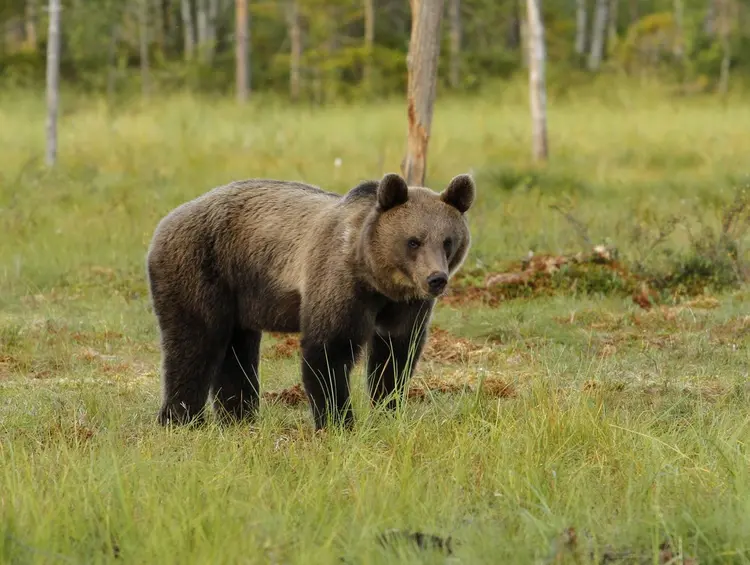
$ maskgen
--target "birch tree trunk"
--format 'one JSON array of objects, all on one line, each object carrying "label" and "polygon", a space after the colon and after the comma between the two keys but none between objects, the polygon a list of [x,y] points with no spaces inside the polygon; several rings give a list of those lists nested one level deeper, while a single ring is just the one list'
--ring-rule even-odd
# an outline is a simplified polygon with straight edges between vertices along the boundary
[{"label": "birch tree trunk", "polygon": [[48,11],[49,20],[48,29],[47,57],[46,68],[46,98],[47,108],[46,131],[46,152],[45,159],[48,166],[55,166],[57,154],[57,122],[59,102],[60,24],[60,0],[49,0]]},{"label": "birch tree trunk", "polygon": [[407,150],[402,165],[402,173],[408,185],[423,185],[425,181],[427,155],[436,91],[438,62],[440,50],[440,34],[444,0],[410,0],[412,19],[411,35],[407,60],[408,79],[407,84],[407,115],[408,121]]},{"label": "birch tree trunk", "polygon": [[374,0],[364,0],[364,42],[366,53],[366,61],[364,69],[364,83],[369,88],[371,87],[373,62],[372,63],[375,29]]},{"label": "birch tree trunk", "polygon": [[592,71],[597,71],[600,67],[604,52],[605,36],[608,28],[609,6],[609,0],[596,0],[596,7],[594,25],[592,33],[591,45],[588,62],[588,68]]},{"label": "birch tree trunk", "polygon": [[576,0],[576,29],[575,52],[579,57],[583,57],[586,51],[587,12],[586,0]]},{"label": "birch tree trunk", "polygon": [[449,83],[452,89],[457,89],[460,84],[461,50],[462,37],[461,4],[461,0],[448,0],[449,4],[450,49]]},{"label": "birch tree trunk", "polygon": [[195,44],[195,38],[193,20],[190,0],[181,0],[181,16],[183,28],[184,44],[184,55],[186,60],[192,60],[194,56]]},{"label": "birch tree trunk", "polygon": [[148,7],[149,5],[148,0],[138,0],[139,20],[139,41],[140,65],[142,88],[142,95],[147,98],[150,93],[150,72],[149,49],[149,35],[148,31],[149,18]]},{"label": "birch tree trunk", "polygon": [[528,46],[530,101],[532,124],[532,153],[535,161],[546,161],[548,157],[548,144],[547,135],[545,67],[546,59],[544,39],[544,30],[538,3],[539,0],[527,0]]},{"label": "birch tree trunk", "polygon": [[248,23],[247,0],[236,0],[236,29],[235,33],[236,49],[236,80],[237,98],[238,102],[243,103],[247,101],[249,88],[248,63]]},{"label": "birch tree trunk", "polygon": [[287,18],[290,40],[290,98],[294,101],[298,101],[300,94],[300,68],[302,53],[302,43],[299,13],[297,0],[290,0],[287,4]]},{"label": "birch tree trunk", "polygon": [[37,0],[26,0],[25,9],[25,34],[28,47],[34,51],[36,51],[38,46],[37,40],[38,41],[36,28],[37,24]]}]

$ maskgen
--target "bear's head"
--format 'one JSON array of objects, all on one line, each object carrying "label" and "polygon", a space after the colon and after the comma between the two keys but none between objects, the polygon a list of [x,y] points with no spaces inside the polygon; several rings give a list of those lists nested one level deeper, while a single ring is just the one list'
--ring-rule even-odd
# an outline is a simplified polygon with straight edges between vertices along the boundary
[{"label": "bear's head", "polygon": [[362,241],[369,269],[376,286],[383,294],[394,300],[423,299],[438,297],[446,290],[449,279],[463,263],[471,242],[469,229],[465,214],[472,205],[475,195],[475,184],[471,176],[465,174],[454,177],[440,194],[426,187],[409,186],[401,176],[392,173],[384,175],[377,187],[375,209],[370,216]]}]

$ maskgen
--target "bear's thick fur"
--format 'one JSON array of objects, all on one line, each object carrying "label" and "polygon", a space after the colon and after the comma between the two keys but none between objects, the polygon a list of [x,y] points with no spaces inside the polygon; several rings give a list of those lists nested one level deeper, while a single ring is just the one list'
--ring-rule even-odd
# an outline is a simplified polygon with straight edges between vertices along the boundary
[{"label": "bear's thick fur", "polygon": [[465,213],[474,201],[475,185],[470,175],[458,175],[440,195],[425,187],[409,187],[401,176],[387,173],[380,181],[364,182],[342,196],[303,183],[258,179],[236,182],[215,189],[172,210],[157,226],[148,252],[147,269],[152,304],[159,324],[162,352],[163,401],[159,417],[161,424],[200,421],[210,392],[220,415],[235,420],[253,416],[259,403],[258,363],[262,331],[301,332],[302,380],[312,408],[316,430],[330,421],[352,425],[353,415],[349,403],[348,373],[364,347],[368,348],[368,383],[373,403],[395,407],[394,393],[401,393],[421,353],[435,301],[466,257],[471,240]]}]

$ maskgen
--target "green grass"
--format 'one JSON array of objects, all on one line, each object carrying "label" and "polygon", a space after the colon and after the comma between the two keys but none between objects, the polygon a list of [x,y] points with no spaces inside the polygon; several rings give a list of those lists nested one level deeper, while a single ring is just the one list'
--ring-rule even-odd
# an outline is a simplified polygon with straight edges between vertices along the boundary
[{"label": "green grass", "polygon": [[[381,548],[376,536],[395,527],[454,537],[459,563],[531,563],[548,558],[552,542],[566,527],[576,527],[580,552],[631,551],[655,564],[662,540],[705,563],[750,563],[750,417],[750,287],[744,285],[704,291],[713,297],[644,311],[621,293],[595,294],[564,285],[550,296],[513,299],[494,307],[440,305],[434,324],[486,348],[463,363],[432,356],[421,364],[417,377],[460,381],[494,375],[514,386],[515,396],[497,399],[486,393],[438,394],[408,404],[393,419],[369,410],[359,370],[353,381],[358,427],[351,433],[314,434],[308,408],[264,403],[257,426],[172,431],[157,427],[159,347],[144,276],[145,251],[157,220],[177,204],[232,179],[260,176],[304,180],[341,192],[361,180],[399,169],[405,138],[405,111],[400,103],[318,109],[259,104],[240,109],[229,101],[176,97],[112,109],[97,101],[64,99],[58,168],[47,172],[42,165],[44,118],[40,97],[0,96],[0,412],[0,563],[439,563],[445,558],[426,551]],[[429,157],[429,185],[439,189],[456,173],[474,170],[479,196],[471,217],[474,246],[466,268],[485,270],[535,251],[556,253],[586,250],[580,234],[552,205],[571,210],[593,243],[615,244],[627,264],[646,258],[663,266],[695,249],[690,238],[705,225],[716,234],[734,189],[747,185],[750,108],[742,99],[721,103],[710,98],[672,100],[653,90],[613,90],[600,98],[573,93],[550,103],[551,165],[539,170],[529,162],[529,119],[522,91],[514,86],[494,99],[438,100]],[[262,357],[261,378],[264,392],[299,382],[297,354],[288,358]],[[672,215],[679,225],[652,255],[645,253]],[[736,240],[740,260],[748,262],[748,237],[740,230]],[[268,336],[262,350],[269,354],[275,338]]]}]

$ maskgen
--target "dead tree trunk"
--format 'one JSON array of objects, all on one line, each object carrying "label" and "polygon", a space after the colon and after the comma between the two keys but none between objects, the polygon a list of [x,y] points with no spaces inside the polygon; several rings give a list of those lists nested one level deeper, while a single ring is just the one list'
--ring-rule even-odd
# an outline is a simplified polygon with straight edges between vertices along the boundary
[{"label": "dead tree trunk", "polygon": [[719,20],[719,34],[722,51],[722,58],[718,86],[718,90],[721,95],[726,95],[729,88],[729,80],[731,56],[730,32],[731,28],[730,0],[719,0],[718,4],[720,9]]},{"label": "dead tree trunk", "polygon": [[36,29],[37,23],[37,0],[26,0],[25,9],[25,37],[27,45],[31,50],[36,51],[37,49],[37,33]]},{"label": "dead tree trunk", "polygon": [[449,85],[454,89],[459,88],[460,80],[461,54],[462,32],[461,9],[461,0],[449,0],[450,47]]},{"label": "dead tree trunk", "polygon": [[548,151],[546,107],[545,58],[544,30],[538,3],[538,0],[527,0],[528,46],[530,101],[532,124],[532,153],[535,161],[546,161],[548,157]]},{"label": "dead tree trunk", "polygon": [[247,101],[249,88],[248,63],[248,23],[247,0],[236,0],[236,30],[235,34],[236,46],[236,80],[237,96],[238,102],[243,103]]},{"label": "dead tree trunk", "polygon": [[608,29],[609,7],[609,0],[596,0],[596,7],[594,23],[592,34],[591,45],[588,62],[588,68],[592,71],[597,71],[601,64],[604,55],[605,35]]},{"label": "dead tree trunk", "polygon": [[199,60],[204,63],[207,58],[208,19],[207,0],[197,0],[196,5],[197,40]]},{"label": "dead tree trunk", "polygon": [[587,13],[586,0],[576,0],[576,29],[575,52],[580,57],[584,57],[586,50]]},{"label": "dead tree trunk", "polygon": [[139,0],[139,39],[140,65],[142,88],[142,95],[148,98],[150,91],[150,72],[149,49],[149,28],[148,30],[149,18],[148,7],[149,5],[148,0]]},{"label": "dead tree trunk", "polygon": [[57,122],[59,102],[60,24],[60,0],[49,0],[48,11],[49,20],[48,29],[47,57],[46,68],[46,95],[47,109],[46,132],[46,164],[51,167],[56,163],[57,151]]},{"label": "dead tree trunk", "polygon": [[215,55],[217,38],[216,27],[218,19],[219,7],[219,0],[208,0],[208,10],[206,30],[206,37],[205,56],[207,61],[212,61]]},{"label": "dead tree trunk", "polygon": [[369,89],[372,85],[373,52],[375,28],[374,0],[364,0],[364,42],[366,53],[366,60],[364,70],[364,83]]},{"label": "dead tree trunk", "polygon": [[402,165],[402,173],[408,185],[423,185],[425,181],[427,155],[437,82],[437,73],[440,48],[440,33],[444,0],[410,0],[412,17],[411,35],[407,60],[407,115],[408,121],[407,150]]},{"label": "dead tree trunk", "polygon": [[165,46],[164,6],[163,0],[153,0],[153,40],[163,54]]},{"label": "dead tree trunk", "polygon": [[300,69],[302,53],[302,43],[301,30],[298,5],[296,0],[290,0],[287,5],[287,18],[290,40],[290,98],[294,101],[298,101],[300,94]]},{"label": "dead tree trunk", "polygon": [[183,28],[184,46],[184,55],[186,60],[192,60],[195,48],[195,38],[192,12],[190,0],[181,0],[181,16]]}]

